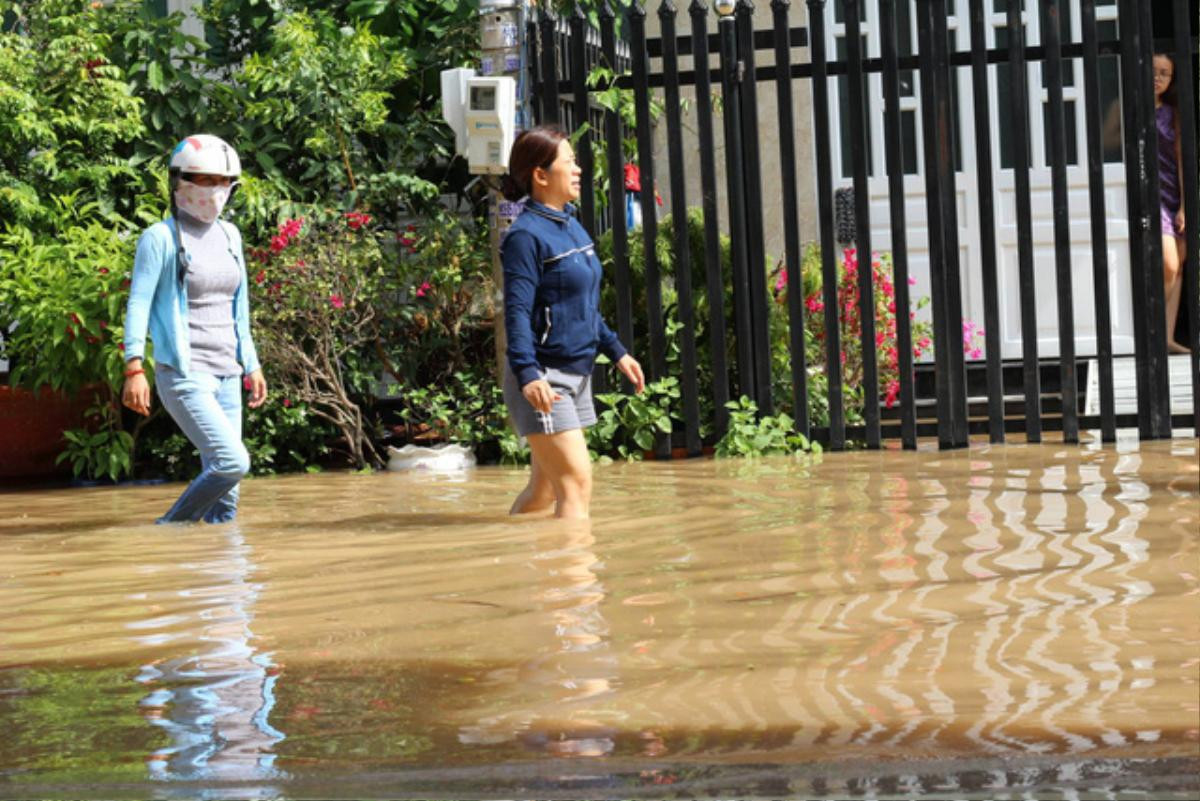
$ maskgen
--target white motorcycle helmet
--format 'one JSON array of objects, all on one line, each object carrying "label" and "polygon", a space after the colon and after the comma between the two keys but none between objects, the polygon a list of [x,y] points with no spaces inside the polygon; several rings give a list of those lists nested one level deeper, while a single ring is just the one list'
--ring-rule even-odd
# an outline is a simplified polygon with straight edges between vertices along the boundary
[{"label": "white motorcycle helmet", "polygon": [[218,137],[207,134],[197,134],[184,139],[175,146],[169,161],[169,175],[172,190],[182,174],[186,173],[225,176],[236,180],[241,174],[240,158],[234,148]]}]

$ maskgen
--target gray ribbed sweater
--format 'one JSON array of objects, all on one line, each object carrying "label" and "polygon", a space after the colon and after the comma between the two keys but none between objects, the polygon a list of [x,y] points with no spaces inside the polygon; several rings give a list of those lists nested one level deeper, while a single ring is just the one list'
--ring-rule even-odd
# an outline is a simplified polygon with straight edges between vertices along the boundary
[{"label": "gray ribbed sweater", "polygon": [[242,371],[237,359],[237,339],[234,325],[233,300],[241,278],[241,270],[231,251],[230,243],[225,233],[217,223],[206,224],[180,211],[177,216],[184,248],[190,258],[187,281],[189,341],[191,355],[190,370],[219,376],[240,375]]}]

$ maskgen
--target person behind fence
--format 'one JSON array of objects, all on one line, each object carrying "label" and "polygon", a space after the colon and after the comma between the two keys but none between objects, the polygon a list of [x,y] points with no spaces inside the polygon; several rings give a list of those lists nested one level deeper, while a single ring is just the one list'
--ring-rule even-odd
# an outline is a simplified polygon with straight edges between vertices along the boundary
[{"label": "person behind fence", "polygon": [[1179,117],[1174,79],[1175,62],[1168,54],[1155,54],[1153,61],[1154,75],[1155,113],[1158,136],[1158,169],[1159,173],[1164,285],[1166,308],[1167,339],[1169,350],[1176,353],[1189,353],[1185,346],[1175,341],[1174,336],[1183,289],[1183,266],[1186,260],[1185,215],[1182,200],[1182,158]]},{"label": "person behind fence", "polygon": [[249,390],[252,409],[266,400],[267,388],[250,332],[248,281],[240,233],[234,225],[218,218],[236,187],[242,169],[235,149],[214,135],[194,135],[180,142],[169,157],[170,217],[145,229],[138,242],[126,315],[124,339],[126,366],[122,402],[140,415],[150,414],[151,398],[144,367],[147,332],[152,342],[155,384],[163,406],[200,453],[202,470],[158,523],[201,521],[222,524],[236,516],[239,483],[249,470],[249,455],[241,440],[243,383]]},{"label": "person behind fence", "polygon": [[511,508],[512,515],[545,510],[553,506],[557,517],[587,518],[591,493],[591,464],[583,429],[597,421],[591,393],[591,373],[597,351],[605,353],[640,393],[644,387],[643,370],[602,319],[598,309],[602,268],[589,235],[574,217],[570,202],[579,197],[581,172],[564,131],[556,126],[540,126],[521,133],[513,143],[502,191],[512,201],[529,197],[522,212],[507,232],[500,248],[504,279],[504,317],[508,341],[502,393],[517,432],[528,439],[532,454],[532,477]]}]

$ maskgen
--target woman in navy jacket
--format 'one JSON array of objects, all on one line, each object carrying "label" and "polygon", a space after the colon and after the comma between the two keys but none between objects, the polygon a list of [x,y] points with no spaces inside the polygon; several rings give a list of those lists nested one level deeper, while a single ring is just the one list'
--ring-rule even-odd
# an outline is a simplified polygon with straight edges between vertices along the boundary
[{"label": "woman in navy jacket", "polygon": [[530,442],[533,475],[510,509],[513,514],[542,511],[553,505],[557,517],[588,518],[591,490],[591,464],[583,430],[596,421],[591,392],[591,373],[597,351],[609,357],[640,393],[644,387],[643,370],[601,318],[598,309],[602,267],[587,233],[574,216],[570,203],[579,197],[581,172],[566,134],[556,126],[542,126],[520,133],[513,145],[502,191],[511,200],[528,197],[523,212],[505,234],[501,249],[504,278],[504,309],[507,340],[504,398],[516,430]]}]

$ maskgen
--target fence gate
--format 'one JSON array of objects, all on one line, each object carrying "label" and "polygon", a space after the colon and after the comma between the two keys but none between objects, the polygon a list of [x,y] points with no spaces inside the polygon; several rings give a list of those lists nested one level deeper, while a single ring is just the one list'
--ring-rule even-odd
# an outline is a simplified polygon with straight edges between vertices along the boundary
[{"label": "fence gate", "polygon": [[[800,431],[840,450],[852,438],[876,449],[888,437],[914,449],[920,436],[936,436],[941,448],[963,447],[972,432],[1001,443],[1010,431],[1040,442],[1044,430],[1061,430],[1064,442],[1077,442],[1080,427],[1097,428],[1111,442],[1118,426],[1136,426],[1142,438],[1170,437],[1174,426],[1200,432],[1200,285],[1197,279],[1198,225],[1188,226],[1182,303],[1191,354],[1176,357],[1175,373],[1191,384],[1186,408],[1171,409],[1152,63],[1155,52],[1174,56],[1186,209],[1198,209],[1194,17],[1187,0],[1152,4],[1131,0],[806,0],[808,27],[790,26],[788,0],[757,10],[750,1],[692,2],[683,13],[669,0],[654,10],[662,35],[647,36],[648,10],[636,0],[621,19],[603,2],[595,31],[578,5],[564,21],[545,9],[530,23],[535,115],[578,132],[577,151],[585,174],[580,219],[593,236],[610,229],[618,333],[641,357],[651,380],[674,372],[683,390],[680,438],[690,454],[700,453],[702,421],[718,438],[728,425],[727,400],[747,395],[764,415],[788,410]],[[836,252],[833,190],[843,185],[854,188],[854,254],[891,251],[891,273]],[[934,355],[932,369],[914,363],[910,277],[929,303]],[[632,160],[640,168],[642,225],[631,246],[625,218],[624,168]],[[669,192],[674,264],[658,262],[656,188]],[[786,283],[788,365],[773,364],[771,310]],[[819,241],[821,288],[817,296],[803,297],[802,241]],[[1113,366],[1130,367],[1136,378],[1136,410],[1117,409]],[[876,330],[876,281],[894,290],[895,329]],[[820,350],[823,365],[806,364],[805,318],[823,313]],[[969,366],[961,340],[964,316],[983,323],[984,344]],[[778,128],[779,172],[763,175],[762,126]],[[632,127],[617,108],[600,108],[595,93],[632,90]],[[1091,363],[1099,413],[1083,414],[1081,366]],[[703,247],[688,246],[688,204],[703,210]],[[766,252],[767,215],[782,215],[783,252]],[[931,373],[935,414],[918,414],[917,391]],[[682,124],[681,87],[694,87],[695,126]],[[842,350],[850,343],[862,365],[845,384]],[[672,287],[678,299],[669,342],[663,288]],[[700,196],[688,199],[685,169],[700,169]],[[589,86],[587,74],[598,65],[612,70],[613,81]],[[799,219],[801,194],[816,197],[816,219]],[[812,152],[798,152],[795,128],[812,129]],[[810,384],[828,387],[820,408],[809,408]],[[861,418],[847,424],[848,404],[862,398]],[[760,100],[773,93],[777,117],[760,112]],[[636,248],[644,275],[632,275],[630,247]],[[666,160],[656,159],[656,134],[665,135]],[[895,376],[896,387],[881,387],[881,369]],[[635,333],[635,301],[648,322]],[[603,141],[602,159],[592,159],[593,136]],[[722,260],[722,230],[729,235],[730,259]],[[666,456],[671,443],[664,435],[655,448]],[[712,419],[701,421],[701,392]],[[768,275],[777,258],[783,275]]]}]

